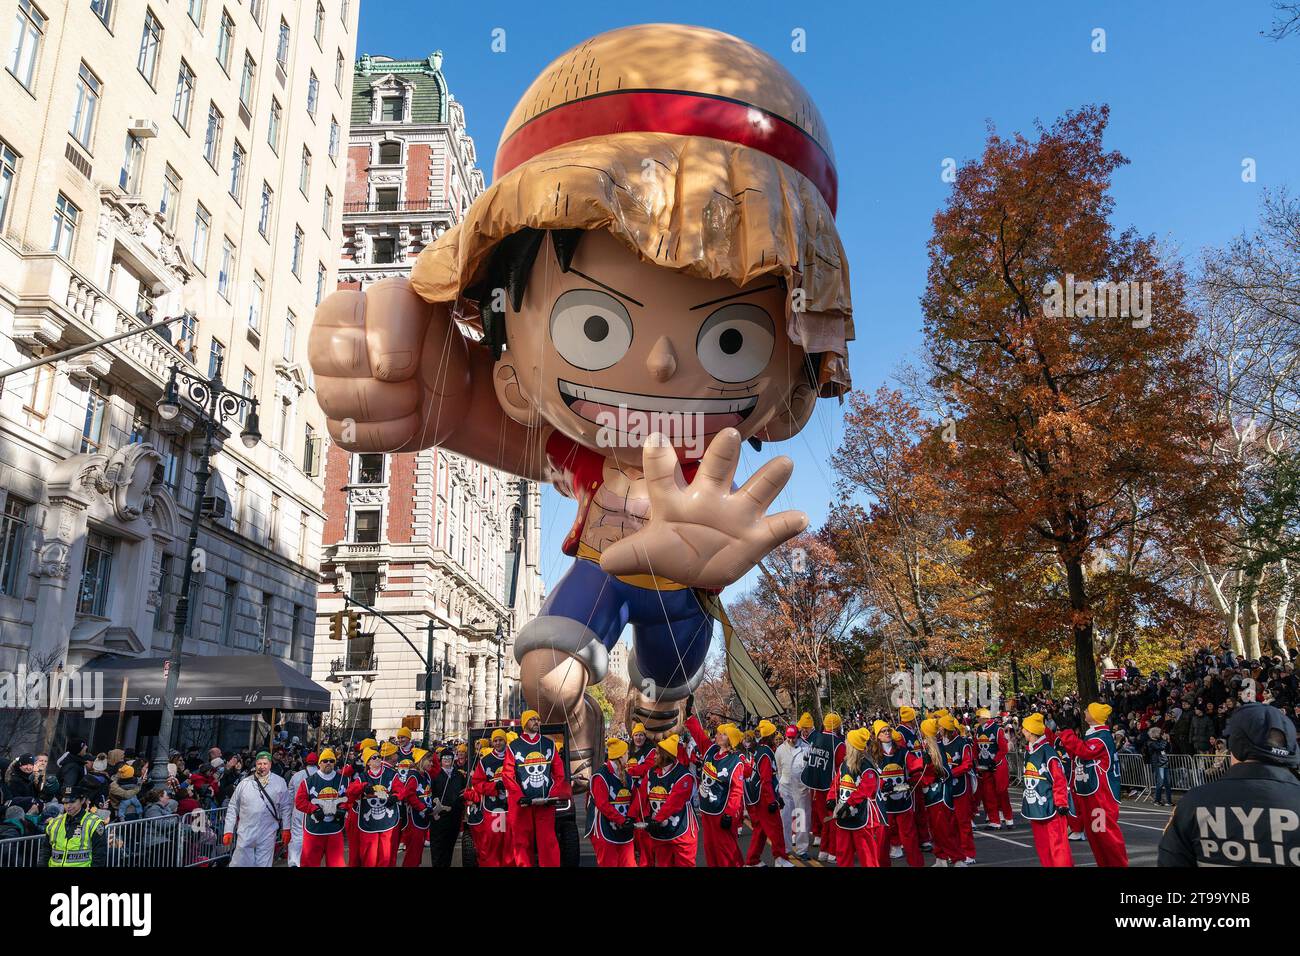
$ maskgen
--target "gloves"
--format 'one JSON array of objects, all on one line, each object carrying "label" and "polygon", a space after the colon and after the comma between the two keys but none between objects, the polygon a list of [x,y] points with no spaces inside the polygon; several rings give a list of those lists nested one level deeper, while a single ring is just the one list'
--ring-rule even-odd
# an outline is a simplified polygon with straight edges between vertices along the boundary
[{"label": "gloves", "polygon": [[281,830],[281,837],[282,843],[285,847],[289,844],[291,837],[291,832],[289,829]]},{"label": "gloves", "polygon": [[778,795],[776,799],[777,804],[780,809],[784,809],[786,805],[784,799]]},{"label": "gloves", "polygon": [[722,814],[720,818],[719,824],[722,830],[727,831],[731,830],[733,821],[731,816],[727,814]]},{"label": "gloves", "polygon": [[836,802],[834,798],[828,798],[825,803],[826,809],[829,810],[833,810]]},{"label": "gloves", "polygon": [[362,790],[362,794],[367,797],[373,796],[375,792],[375,784],[366,784]]},{"label": "gloves", "polygon": [[1068,808],[1064,807],[1058,807],[1056,810],[1056,816],[1068,816]]},{"label": "gloves", "polygon": [[775,800],[769,803],[767,807],[768,812],[774,813],[778,811],[779,807],[779,801]]},{"label": "gloves", "polygon": [[228,846],[232,843],[234,835],[232,832],[228,832],[223,835],[223,845]]},{"label": "gloves", "polygon": [[523,807],[528,807],[531,803],[531,798],[525,796],[521,796],[518,801],[518,806]]},{"label": "gloves", "polygon": [[310,815],[315,822],[324,822],[325,816],[324,812],[321,808],[317,807]]},{"label": "gloves", "polygon": [[344,764],[340,771],[341,775],[345,777],[350,777],[354,772],[354,767],[350,764]]},{"label": "gloves", "polygon": [[506,796],[506,789],[505,785],[502,781],[498,780],[495,785],[496,795],[500,797]]}]

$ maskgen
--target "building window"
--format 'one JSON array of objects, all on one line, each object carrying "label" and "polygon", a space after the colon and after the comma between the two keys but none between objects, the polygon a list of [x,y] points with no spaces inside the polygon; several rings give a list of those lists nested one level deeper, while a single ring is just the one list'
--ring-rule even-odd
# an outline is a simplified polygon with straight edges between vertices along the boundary
[{"label": "building window", "polygon": [[262,276],[255,272],[253,277],[252,286],[248,315],[248,327],[255,333],[260,335],[261,329],[260,325],[264,294],[264,280]]},{"label": "building window", "polygon": [[187,0],[188,4],[188,14],[193,23],[197,26],[201,28],[205,6],[205,0]]},{"label": "building window", "polygon": [[314,477],[319,474],[320,456],[320,444],[313,427],[306,424],[304,432],[304,448],[302,470],[309,477]]},{"label": "building window", "polygon": [[353,484],[382,484],[384,480],[385,455],[381,453],[361,453],[353,456],[354,469]]},{"label": "building window", "polygon": [[350,597],[354,600],[372,606],[375,602],[377,587],[377,573],[373,571],[352,571],[350,575]]},{"label": "building window", "polygon": [[238,581],[227,577],[223,596],[222,619],[222,639],[224,644],[228,646],[234,646],[236,631],[236,621],[238,601]]},{"label": "building window", "polygon": [[290,442],[291,428],[293,416],[293,407],[291,399],[287,396],[281,396],[277,425],[276,444],[282,451],[288,447]]},{"label": "building window", "polygon": [[221,341],[213,337],[210,343],[210,348],[208,368],[208,378],[219,375],[224,362],[225,346]]},{"label": "building window", "polygon": [[377,211],[397,211],[399,207],[400,188],[396,187],[381,187],[375,189],[375,207]]},{"label": "building window", "polygon": [[[241,394],[247,398],[253,398],[256,394],[256,375],[250,368],[246,367],[244,369],[241,387]],[[249,407],[247,403],[241,405],[239,414],[239,418],[241,425],[245,423]]]},{"label": "building window", "polygon": [[193,312],[188,310],[183,313],[179,326],[179,333],[175,348],[193,362],[197,333],[197,319]]},{"label": "building window", "polygon": [[29,0],[19,0],[16,18],[14,41],[7,68],[25,88],[31,88],[46,18]]},{"label": "building window", "polygon": [[182,180],[178,173],[168,164],[165,170],[165,174],[159,206],[159,211],[163,215],[168,232],[175,232],[176,215],[181,193]]},{"label": "building window", "polygon": [[377,264],[391,264],[396,262],[396,240],[392,237],[376,237],[373,241],[373,261]]},{"label": "building window", "polygon": [[349,18],[350,8],[350,0],[341,0],[340,7],[340,18],[346,29]]},{"label": "building window", "polygon": [[0,140],[0,231],[3,231],[7,218],[8,203],[12,194],[13,184],[16,174],[18,156],[4,141]]},{"label": "building window", "polygon": [[144,165],[145,141],[129,133],[127,133],[123,161],[119,176],[119,188],[131,195],[139,195]]},{"label": "building window", "polygon": [[19,587],[28,527],[27,515],[30,505],[11,495],[6,501],[3,514],[0,518],[0,593],[11,596],[19,596]]},{"label": "building window", "polygon": [[137,63],[138,70],[152,88],[155,81],[161,41],[162,27],[157,17],[151,9],[147,9],[142,34]]},{"label": "building window", "polygon": [[246,169],[247,165],[246,161],[247,153],[239,142],[235,141],[232,150],[232,161],[229,192],[231,196],[238,204],[242,205]]},{"label": "building window", "polygon": [[187,63],[183,59],[180,64],[174,102],[173,117],[188,132],[195,84],[195,75]]},{"label": "building window", "polygon": [[141,404],[137,404],[134,411],[129,439],[129,444],[142,444],[149,442],[152,426],[152,416],[148,407]]},{"label": "building window", "polygon": [[379,144],[378,151],[379,157],[377,162],[381,165],[397,165],[401,163],[401,143],[393,141],[384,141]]},{"label": "building window", "polygon": [[183,472],[185,454],[178,441],[174,438],[168,440],[160,451],[162,459],[164,481],[171,490],[174,496],[178,496],[181,489],[181,476]]},{"label": "building window", "polygon": [[260,234],[265,238],[269,238],[273,201],[273,191],[268,183],[264,181],[261,194],[261,203],[258,227]]},{"label": "building window", "polygon": [[265,10],[265,0],[250,0],[250,14],[255,22],[260,28],[262,24]]},{"label": "building window", "polygon": [[381,98],[381,109],[380,118],[382,122],[402,122],[404,114],[403,97],[399,95]]},{"label": "building window", "polygon": [[82,454],[97,453],[102,437],[105,413],[107,402],[98,382],[92,382],[88,389],[80,450]]},{"label": "building window", "polygon": [[85,550],[77,612],[83,614],[104,617],[107,607],[115,541],[99,532],[87,531]]},{"label": "building window", "polygon": [[83,61],[79,70],[73,115],[70,126],[70,133],[82,146],[89,150],[93,133],[95,115],[102,90],[102,83]]},{"label": "building window", "polygon": [[246,109],[251,110],[253,98],[256,72],[256,64],[251,54],[246,51],[240,85],[240,101]]},{"label": "building window", "polygon": [[334,84],[337,91],[341,92],[342,85],[345,67],[345,60],[342,50],[336,51],[335,76]]},{"label": "building window", "polygon": [[80,211],[64,194],[59,193],[56,200],[56,207],[53,215],[52,232],[50,249],[67,259],[71,258],[74,239]]},{"label": "building window", "polygon": [[290,49],[290,28],[286,21],[282,18],[280,24],[277,45],[276,59],[279,66],[283,71],[287,73],[287,65]]},{"label": "building window", "polygon": [[312,157],[310,150],[305,146],[303,147],[300,171],[300,190],[305,197],[309,193],[311,175]]},{"label": "building window", "polygon": [[[324,197],[322,216],[322,228],[324,232],[329,233],[331,228],[332,217],[333,197],[332,191],[326,186]],[[2,217],[0,217],[0,225],[2,225]]]},{"label": "building window", "polygon": [[315,304],[319,305],[324,296],[327,282],[327,271],[326,266],[322,263],[318,263],[318,268],[315,298]]},{"label": "building window", "polygon": [[340,145],[340,127],[336,118],[331,116],[329,140],[328,155],[332,161],[337,162]]},{"label": "building window", "polygon": [[229,302],[235,264],[235,247],[228,237],[223,237],[222,243],[221,262],[218,277],[217,291],[222,298]]},{"label": "building window", "polygon": [[276,98],[272,97],[269,114],[267,143],[278,156],[278,145],[282,111],[282,107]]},{"label": "building window", "polygon": [[296,558],[299,564],[305,564],[308,547],[310,529],[309,522],[309,517],[307,511],[300,511],[299,533]]},{"label": "building window", "polygon": [[205,137],[204,155],[210,165],[215,169],[217,168],[219,151],[224,121],[223,115],[213,102],[210,102],[210,106]]},{"label": "building window", "polygon": [[278,541],[280,528],[281,496],[273,492],[271,496],[270,512],[268,526],[268,536],[267,547],[273,549]]},{"label": "building window", "polygon": [[210,231],[211,217],[207,209],[201,203],[196,206],[196,211],[191,256],[193,263],[200,272],[206,272],[206,259]]},{"label": "building window", "polygon": [[302,653],[302,632],[303,610],[302,605],[294,604],[292,609],[289,654],[289,658],[294,661],[298,661]]},{"label": "building window", "polygon": [[355,509],[353,516],[353,533],[352,540],[357,543],[378,543],[380,539],[381,510],[377,508]]},{"label": "building window", "polygon": [[303,256],[304,236],[302,229],[295,225],[292,249],[291,266],[291,270],[296,277],[301,278],[301,269]]},{"label": "building window", "polygon": [[319,98],[319,82],[314,70],[309,72],[306,107],[309,115],[314,119],[317,111]]},{"label": "building window", "polygon": [[228,75],[230,70],[232,49],[234,38],[234,22],[229,13],[223,9],[218,36],[217,59],[222,68]]},{"label": "building window", "polygon": [[247,476],[245,472],[237,469],[230,517],[232,529],[242,533],[244,512],[247,494]]},{"label": "building window", "polygon": [[295,316],[292,310],[288,310],[283,327],[282,350],[282,358],[287,362],[292,364],[294,357],[296,341],[296,323]]},{"label": "building window", "polygon": [[91,0],[90,5],[92,11],[101,21],[105,26],[111,30],[112,24],[112,16],[114,4],[113,0]]}]

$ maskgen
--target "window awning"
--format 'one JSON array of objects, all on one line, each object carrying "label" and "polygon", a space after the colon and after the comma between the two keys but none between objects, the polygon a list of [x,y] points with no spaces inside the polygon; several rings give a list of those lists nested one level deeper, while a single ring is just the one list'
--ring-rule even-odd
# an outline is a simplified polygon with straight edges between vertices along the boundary
[{"label": "window awning", "polygon": [[[183,656],[174,708],[178,713],[250,713],[268,710],[323,712],[330,708],[330,692],[278,657],[251,655]],[[103,674],[102,696],[98,703],[106,714],[120,710],[132,712],[160,710],[165,684],[164,672],[166,660],[162,658],[127,658],[104,656],[89,662],[79,669],[84,678]],[[81,706],[80,702],[69,702],[69,706]]]}]

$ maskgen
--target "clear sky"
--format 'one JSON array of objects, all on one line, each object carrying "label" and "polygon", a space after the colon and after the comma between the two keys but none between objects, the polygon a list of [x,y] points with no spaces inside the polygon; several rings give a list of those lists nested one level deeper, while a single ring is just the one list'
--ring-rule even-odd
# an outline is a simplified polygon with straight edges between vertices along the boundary
[{"label": "clear sky", "polygon": [[[734,33],[780,59],[811,93],[832,133],[840,180],[839,226],[851,266],[857,340],[849,349],[855,386],[873,391],[921,345],[919,299],[923,289],[932,216],[947,196],[941,173],[945,157],[964,161],[980,154],[989,122],[1002,132],[1025,131],[1085,102],[1110,104],[1109,143],[1132,161],[1115,175],[1116,223],[1157,235],[1194,263],[1203,248],[1221,244],[1253,223],[1262,188],[1300,184],[1300,36],[1276,43],[1261,36],[1273,18],[1268,0],[1209,2],[1022,2],[906,3],[672,2],[610,6],[596,3],[433,3],[410,0],[362,0],[359,52],[417,59],[441,48],[450,91],[464,106],[481,165],[490,180],[497,138],[511,108],[538,71],[571,46],[603,30],[638,22],[690,22]],[[840,436],[838,405],[825,401],[800,437],[757,453],[746,449],[742,477],[774,453],[792,455],[797,471],[777,506],[803,508],[817,526],[825,517],[832,494],[828,459]],[[558,546],[574,515],[574,505],[548,489],[543,498],[543,575],[550,586],[569,565]],[[1242,162],[1255,160],[1256,182],[1242,182]],[[806,53],[791,50],[796,28],[806,34]],[[505,52],[492,52],[493,31],[504,30]],[[1095,29],[1105,30],[1105,52],[1093,52]]]}]

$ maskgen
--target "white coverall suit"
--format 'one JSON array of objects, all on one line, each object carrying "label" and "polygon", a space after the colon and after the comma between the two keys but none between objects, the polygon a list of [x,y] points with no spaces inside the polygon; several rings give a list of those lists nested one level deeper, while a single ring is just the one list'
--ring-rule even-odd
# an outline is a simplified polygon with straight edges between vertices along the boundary
[{"label": "white coverall suit", "polygon": [[291,808],[290,842],[287,849],[287,864],[291,867],[299,867],[302,851],[305,814],[292,807],[294,797],[297,793],[299,786],[306,777],[309,769],[315,768],[304,768],[295,772],[291,778],[288,785],[289,800]]},{"label": "white coverall suit", "polygon": [[779,791],[784,804],[781,813],[787,848],[797,854],[803,855],[809,852],[811,812],[809,790],[800,780],[806,763],[808,746],[800,739],[792,746],[787,742],[777,747],[775,752]]},{"label": "white coverall suit", "polygon": [[283,778],[273,772],[262,782],[266,792],[264,799],[255,779],[255,774],[248,775],[238,784],[226,809],[224,832],[236,834],[236,842],[230,865],[234,867],[268,867],[272,865],[273,855],[282,830],[289,829],[292,804],[287,786]]}]

